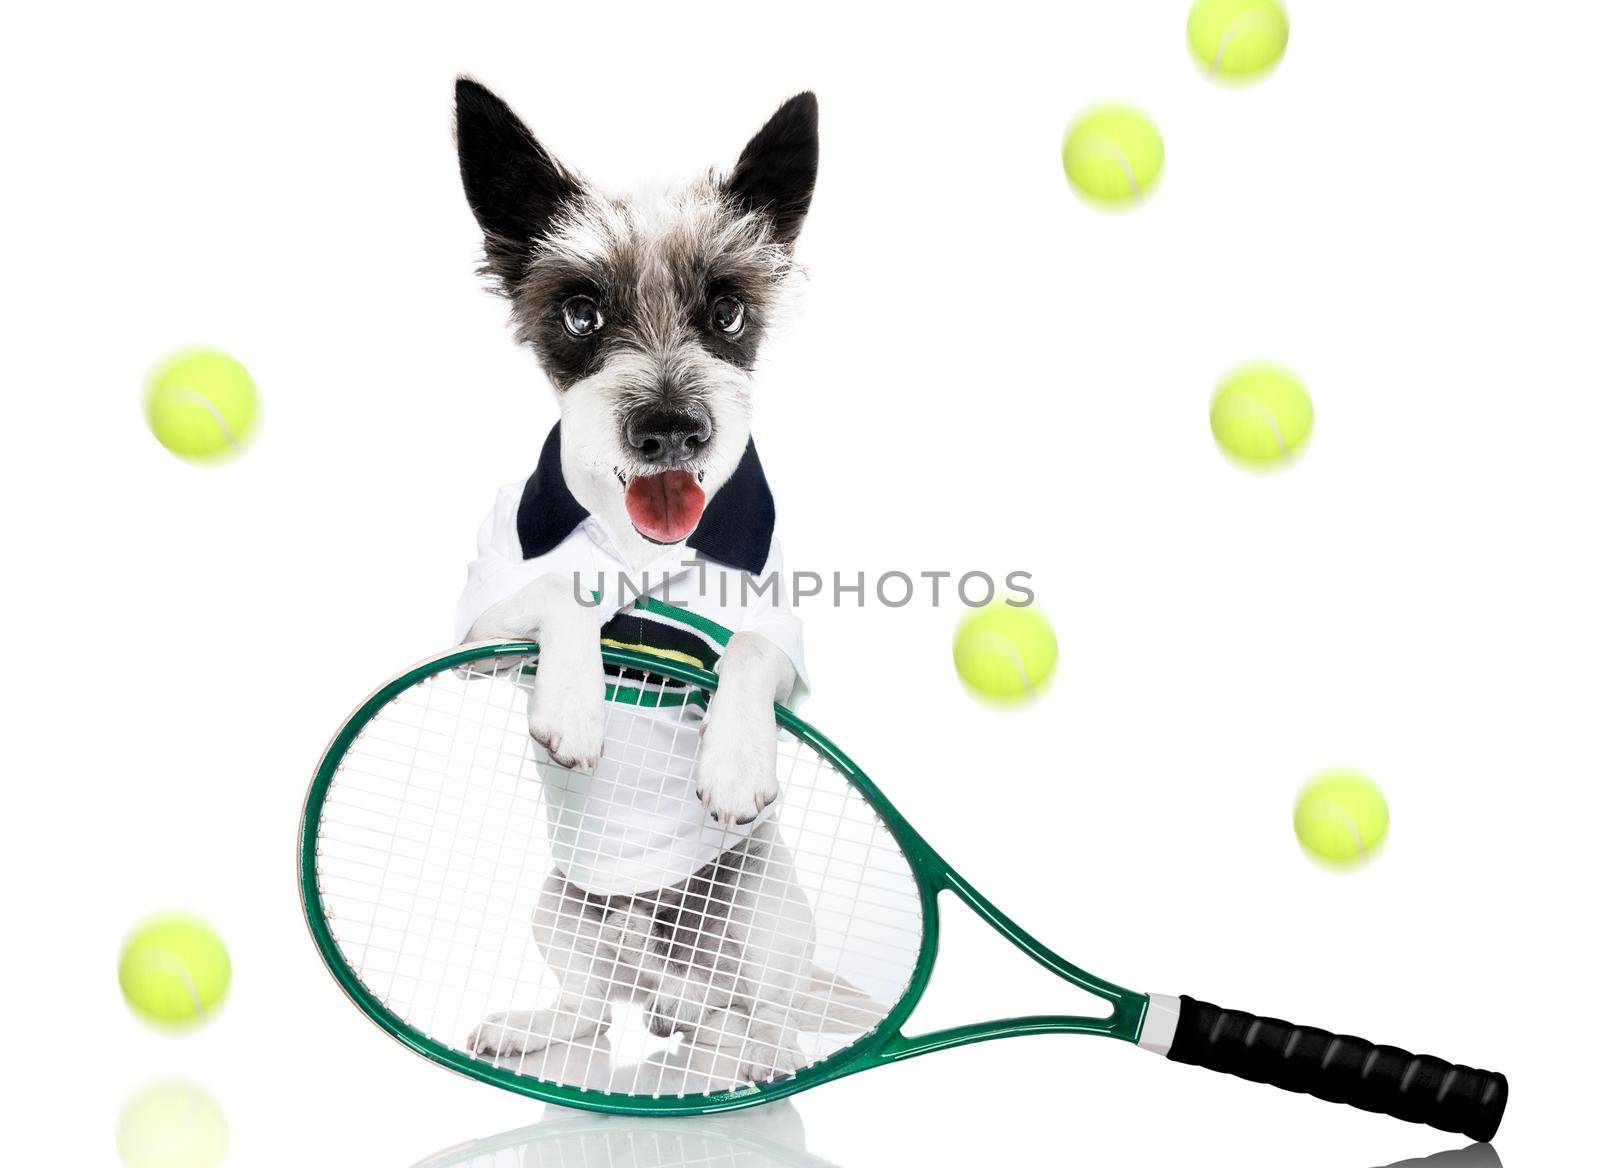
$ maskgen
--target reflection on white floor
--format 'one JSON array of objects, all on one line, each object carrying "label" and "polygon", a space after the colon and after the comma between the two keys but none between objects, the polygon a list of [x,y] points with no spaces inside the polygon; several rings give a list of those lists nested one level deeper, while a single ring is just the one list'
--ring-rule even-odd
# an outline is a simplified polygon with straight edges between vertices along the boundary
[{"label": "reflection on white floor", "polygon": [[805,1136],[799,1112],[786,1100],[734,1114],[688,1118],[645,1118],[598,1115],[549,1106],[541,1123],[447,1149],[418,1163],[414,1168],[693,1168],[835,1168],[805,1151]]},{"label": "reflection on white floor", "polygon": [[182,1078],[163,1078],[146,1081],[127,1098],[117,1121],[116,1139],[119,1155],[126,1168],[220,1168],[227,1156],[229,1140],[228,1124],[219,1103],[203,1086]]},{"label": "reflection on white floor", "polygon": [[[597,1115],[549,1105],[541,1123],[449,1148],[417,1163],[416,1168],[712,1168],[836,1168],[806,1151],[804,1127],[798,1109],[788,1100],[731,1114],[688,1118],[645,1118]],[[1492,1144],[1475,1144],[1394,1163],[1386,1168],[1504,1168]],[[1226,1155],[1202,1157],[1226,1164]]]},{"label": "reflection on white floor", "polygon": [[1448,1150],[1426,1157],[1409,1159],[1391,1164],[1386,1168],[1504,1168],[1500,1159],[1492,1144],[1474,1144],[1466,1147]]}]

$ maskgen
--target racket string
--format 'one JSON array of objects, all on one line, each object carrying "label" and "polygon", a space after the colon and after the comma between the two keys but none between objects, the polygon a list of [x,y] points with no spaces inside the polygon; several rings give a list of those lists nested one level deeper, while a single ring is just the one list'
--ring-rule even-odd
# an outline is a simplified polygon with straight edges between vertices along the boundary
[{"label": "racket string", "polygon": [[[775,1077],[829,1055],[859,1039],[903,993],[923,936],[919,899],[909,865],[874,812],[825,757],[787,734],[779,744],[779,800],[754,830],[701,830],[714,846],[712,860],[685,877],[680,854],[635,856],[634,878],[646,891],[600,897],[572,886],[552,894],[549,873],[615,862],[613,828],[699,810],[692,783],[703,713],[653,676],[629,669],[608,677],[604,759],[593,775],[575,775],[550,765],[527,736],[523,678],[473,670],[441,673],[404,691],[372,721],[347,753],[324,807],[318,846],[320,887],[342,953],[363,983],[409,1025],[446,1046],[465,1051],[497,1015],[516,1038],[471,1053],[537,1079],[634,1094],[682,1094]],[[615,959],[603,935],[636,919],[644,924],[643,942],[632,962]],[[644,1032],[643,1009],[653,1004],[672,1036]]]}]

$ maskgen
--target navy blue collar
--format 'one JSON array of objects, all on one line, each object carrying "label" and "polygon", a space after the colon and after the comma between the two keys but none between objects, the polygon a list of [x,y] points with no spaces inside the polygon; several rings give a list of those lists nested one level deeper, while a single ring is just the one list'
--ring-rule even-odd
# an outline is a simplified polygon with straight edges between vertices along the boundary
[{"label": "navy blue collar", "polygon": [[[775,523],[775,504],[752,439],[731,477],[713,496],[686,545],[713,560],[750,573],[760,573],[769,556]],[[537,467],[526,483],[518,509],[517,530],[524,560],[547,554],[563,541],[589,515],[565,484],[560,455],[560,430],[558,422],[545,441]]]}]

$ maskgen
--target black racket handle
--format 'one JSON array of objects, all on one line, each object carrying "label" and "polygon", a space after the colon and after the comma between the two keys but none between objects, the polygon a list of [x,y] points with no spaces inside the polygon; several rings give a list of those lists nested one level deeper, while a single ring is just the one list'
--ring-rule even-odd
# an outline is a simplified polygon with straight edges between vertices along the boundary
[{"label": "black racket handle", "polygon": [[1505,1076],[1353,1037],[1218,1007],[1183,995],[1168,1058],[1339,1103],[1487,1141],[1494,1136],[1504,1112],[1510,1087]]}]

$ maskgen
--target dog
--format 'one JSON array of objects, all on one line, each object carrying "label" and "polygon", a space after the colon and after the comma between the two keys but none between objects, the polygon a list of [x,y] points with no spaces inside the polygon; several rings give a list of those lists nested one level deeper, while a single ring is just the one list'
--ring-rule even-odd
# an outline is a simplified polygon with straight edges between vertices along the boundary
[{"label": "dog", "polygon": [[[774,507],[750,437],[756,353],[801,278],[793,250],[812,200],[818,165],[818,104],[810,92],[788,99],[747,144],[732,169],[659,193],[606,195],[556,160],[498,95],[464,77],[456,88],[456,136],[463,186],[484,240],[483,272],[510,304],[516,338],[534,350],[557,395],[561,416],[530,479],[506,489],[483,528],[456,624],[463,640],[536,639],[541,650],[528,704],[529,734],[571,782],[547,781],[555,862],[534,912],[533,933],[560,989],[553,1007],[494,1014],[471,1033],[469,1049],[488,1058],[523,1057],[555,1044],[582,1042],[606,1029],[618,998],[641,998],[648,1027],[657,1036],[685,1035],[693,1062],[718,1084],[766,1080],[795,1071],[802,1058],[790,1034],[797,1014],[819,1024],[866,1029],[884,1014],[870,999],[813,966],[812,915],[769,811],[779,795],[774,702],[788,702],[804,684],[798,625],[779,586],[770,605],[717,602],[726,640],[674,617],[669,603],[642,608],[596,585],[592,606],[574,580],[599,563],[683,582],[687,555],[702,584],[783,572],[772,530]],[[684,787],[642,797],[612,765],[623,744],[606,742],[602,640],[685,656],[718,672],[692,769],[668,779]],[[619,825],[599,807],[622,807]]]}]

